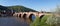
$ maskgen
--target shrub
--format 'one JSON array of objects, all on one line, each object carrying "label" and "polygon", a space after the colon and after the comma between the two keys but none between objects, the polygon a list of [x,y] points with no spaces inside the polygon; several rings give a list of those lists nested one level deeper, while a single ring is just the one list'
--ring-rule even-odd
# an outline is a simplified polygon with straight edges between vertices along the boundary
[{"label": "shrub", "polygon": [[32,26],[48,26],[46,23],[47,17],[48,17],[50,16],[44,16],[41,20],[39,17],[35,17],[37,18],[29,25]]},{"label": "shrub", "polygon": [[49,26],[60,26],[60,17],[56,16],[51,16],[53,17],[49,17],[46,22]]}]

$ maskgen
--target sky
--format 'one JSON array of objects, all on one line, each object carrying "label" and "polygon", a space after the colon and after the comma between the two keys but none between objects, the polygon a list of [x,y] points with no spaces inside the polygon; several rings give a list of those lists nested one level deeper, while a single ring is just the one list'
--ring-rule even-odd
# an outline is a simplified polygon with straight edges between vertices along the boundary
[{"label": "sky", "polygon": [[27,7],[33,9],[37,11],[45,11],[49,12],[54,10],[58,4],[59,6],[60,4],[60,0],[0,0],[0,5],[6,6],[10,6],[19,5]]}]

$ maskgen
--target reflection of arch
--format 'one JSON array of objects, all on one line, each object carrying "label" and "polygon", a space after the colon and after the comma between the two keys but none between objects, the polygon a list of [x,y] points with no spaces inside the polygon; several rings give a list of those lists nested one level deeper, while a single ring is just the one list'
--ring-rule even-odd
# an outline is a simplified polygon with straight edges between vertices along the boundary
[{"label": "reflection of arch", "polygon": [[19,16],[21,19],[21,14]]},{"label": "reflection of arch", "polygon": [[23,17],[25,19],[27,15],[28,14],[24,14]]},{"label": "reflection of arch", "polygon": [[29,17],[30,20],[32,20],[32,16],[34,15],[35,16],[34,14],[30,14]]}]

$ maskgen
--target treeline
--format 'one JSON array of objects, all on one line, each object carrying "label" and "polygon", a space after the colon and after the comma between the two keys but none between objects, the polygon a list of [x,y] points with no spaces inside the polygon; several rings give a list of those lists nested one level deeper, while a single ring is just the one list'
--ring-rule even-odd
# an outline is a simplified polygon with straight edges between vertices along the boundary
[{"label": "treeline", "polygon": [[3,12],[5,9],[5,11],[9,10],[7,7],[0,5],[0,12]]},{"label": "treeline", "polygon": [[34,12],[38,12],[34,10],[23,6],[17,6],[19,5],[15,6],[9,6],[8,9],[12,9],[16,11],[17,12],[31,12],[29,11]]},{"label": "treeline", "polygon": [[0,12],[2,8],[2,10],[14,10],[16,12],[38,12],[34,10],[23,6],[17,6],[19,5],[13,6],[4,6],[0,5]]}]

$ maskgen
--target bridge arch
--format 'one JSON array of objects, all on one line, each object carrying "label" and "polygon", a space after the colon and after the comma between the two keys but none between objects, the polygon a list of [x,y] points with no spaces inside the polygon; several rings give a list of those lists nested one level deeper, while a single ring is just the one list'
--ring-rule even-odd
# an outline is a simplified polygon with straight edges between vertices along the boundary
[{"label": "bridge arch", "polygon": [[19,14],[20,19],[21,18],[21,14]]},{"label": "bridge arch", "polygon": [[40,18],[41,19],[45,16],[43,15],[41,15]]},{"label": "bridge arch", "polygon": [[23,14],[23,16],[22,16],[25,20],[27,15],[28,14]]},{"label": "bridge arch", "polygon": [[29,17],[30,20],[33,20],[37,17],[33,14],[30,14]]}]

